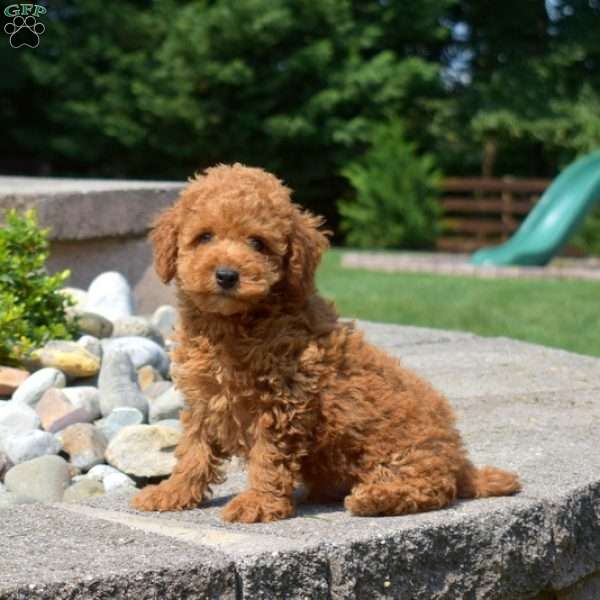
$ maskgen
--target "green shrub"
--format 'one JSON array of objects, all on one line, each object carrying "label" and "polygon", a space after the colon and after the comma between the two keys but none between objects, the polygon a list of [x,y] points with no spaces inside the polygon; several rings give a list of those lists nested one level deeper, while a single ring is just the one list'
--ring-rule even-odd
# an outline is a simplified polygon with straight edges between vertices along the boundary
[{"label": "green shrub", "polygon": [[68,323],[65,311],[70,302],[58,291],[70,273],[65,272],[48,275],[45,269],[48,252],[47,230],[38,229],[35,212],[31,211],[20,214],[12,210],[6,213],[4,226],[0,228],[0,364],[18,364],[26,358],[29,352],[52,338],[70,339],[75,332],[74,325]]},{"label": "green shrub", "polygon": [[338,206],[342,218],[341,227],[346,233],[348,244],[355,247],[372,248],[407,248],[414,249],[431,247],[441,231],[441,210],[438,199],[441,176],[431,155],[418,155],[415,144],[407,142],[401,122],[393,122],[376,128],[370,140],[370,146],[361,159],[348,165],[341,173],[347,178],[355,192],[355,199],[339,201]]},{"label": "green shrub", "polygon": [[587,255],[600,256],[600,206],[596,206],[587,216],[581,228],[572,241],[572,245],[582,251]]}]

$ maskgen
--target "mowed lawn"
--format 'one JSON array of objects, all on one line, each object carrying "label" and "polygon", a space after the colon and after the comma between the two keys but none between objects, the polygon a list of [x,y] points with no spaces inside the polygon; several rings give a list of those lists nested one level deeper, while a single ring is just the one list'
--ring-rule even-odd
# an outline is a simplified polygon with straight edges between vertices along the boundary
[{"label": "mowed lawn", "polygon": [[345,269],[340,266],[342,250],[332,249],[325,255],[317,276],[318,286],[323,295],[335,301],[341,316],[384,322],[468,331],[487,336],[505,336],[600,357],[600,281],[517,279],[480,279],[469,277],[405,273],[385,273],[354,269]]}]

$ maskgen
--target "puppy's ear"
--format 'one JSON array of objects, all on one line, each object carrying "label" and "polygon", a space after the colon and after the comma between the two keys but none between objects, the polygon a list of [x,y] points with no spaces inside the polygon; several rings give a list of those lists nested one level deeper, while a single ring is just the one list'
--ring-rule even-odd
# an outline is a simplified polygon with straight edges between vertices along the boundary
[{"label": "puppy's ear", "polygon": [[290,293],[298,300],[305,300],[314,290],[314,275],[323,253],[330,245],[326,236],[329,232],[320,231],[319,227],[323,224],[323,219],[297,209],[293,218],[293,227],[289,243],[287,270],[287,285]]},{"label": "puppy's ear", "polygon": [[176,273],[178,225],[178,214],[175,207],[171,207],[161,213],[154,223],[150,235],[150,239],[153,245],[154,267],[161,280],[165,283],[169,283]]}]

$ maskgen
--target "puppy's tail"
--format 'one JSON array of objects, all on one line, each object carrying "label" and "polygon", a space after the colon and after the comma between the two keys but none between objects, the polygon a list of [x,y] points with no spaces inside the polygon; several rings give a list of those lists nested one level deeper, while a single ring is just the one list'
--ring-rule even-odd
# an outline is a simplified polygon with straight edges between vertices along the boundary
[{"label": "puppy's tail", "polygon": [[521,490],[520,478],[514,473],[489,466],[477,468],[470,464],[468,464],[460,475],[458,485],[458,495],[462,498],[477,498],[512,495]]}]

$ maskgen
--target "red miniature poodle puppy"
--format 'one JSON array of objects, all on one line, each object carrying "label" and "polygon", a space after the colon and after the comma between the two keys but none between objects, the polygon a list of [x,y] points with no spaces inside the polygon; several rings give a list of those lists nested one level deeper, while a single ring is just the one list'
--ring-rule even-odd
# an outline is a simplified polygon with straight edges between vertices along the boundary
[{"label": "red miniature poodle puppy", "polygon": [[222,462],[234,454],[248,459],[249,488],[226,504],[222,515],[226,521],[265,522],[289,517],[294,514],[293,489],[302,482],[307,488],[307,501],[326,502],[344,499],[345,507],[355,515],[398,515],[443,508],[456,499],[514,494],[521,488],[517,476],[493,467],[475,468],[467,457],[448,401],[427,383],[367,342],[353,324],[340,323],[334,307],[315,292],[314,272],[328,243],[319,220],[290,202],[290,191],[274,176],[262,170],[239,165],[214,167],[190,182],[175,205],[160,215],[152,232],[156,270],[164,283],[176,279],[180,314],[173,373],[177,386],[185,395],[187,407],[182,416],[184,433],[176,451],[178,462],[170,478],[155,486],[146,487],[133,499],[133,506],[141,510],[175,511],[198,506],[210,493],[210,485],[223,482]]}]

